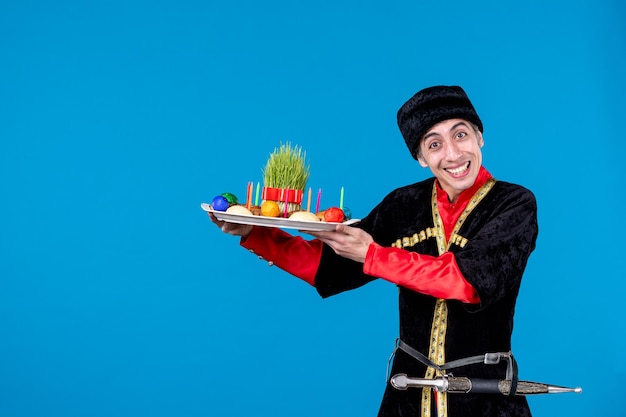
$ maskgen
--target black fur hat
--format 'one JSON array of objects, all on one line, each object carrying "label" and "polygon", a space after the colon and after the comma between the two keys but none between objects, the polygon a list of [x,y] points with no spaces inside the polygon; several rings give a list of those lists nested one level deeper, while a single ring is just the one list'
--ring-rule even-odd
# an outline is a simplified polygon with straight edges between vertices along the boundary
[{"label": "black fur hat", "polygon": [[483,125],[471,102],[462,88],[458,86],[432,86],[419,91],[400,108],[397,114],[397,120],[399,128],[412,155],[416,160],[419,153],[419,144],[424,134],[434,125],[445,120],[457,118],[466,120],[474,124],[483,132]]}]

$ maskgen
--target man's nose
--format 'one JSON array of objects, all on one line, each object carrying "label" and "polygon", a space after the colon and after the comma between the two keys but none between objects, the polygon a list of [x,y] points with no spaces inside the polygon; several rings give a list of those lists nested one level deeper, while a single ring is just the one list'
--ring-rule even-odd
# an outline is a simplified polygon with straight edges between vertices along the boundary
[{"label": "man's nose", "polygon": [[454,141],[450,141],[446,147],[446,157],[450,160],[454,160],[458,158],[461,154],[460,148],[456,142]]}]

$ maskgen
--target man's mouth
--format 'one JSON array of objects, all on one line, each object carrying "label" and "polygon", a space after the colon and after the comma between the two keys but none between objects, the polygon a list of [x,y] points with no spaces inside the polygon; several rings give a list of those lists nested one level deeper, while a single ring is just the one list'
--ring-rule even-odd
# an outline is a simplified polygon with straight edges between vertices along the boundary
[{"label": "man's mouth", "polygon": [[461,175],[467,171],[470,165],[470,164],[469,160],[468,162],[461,166],[453,169],[451,168],[446,168],[445,170],[454,176],[457,176]]}]

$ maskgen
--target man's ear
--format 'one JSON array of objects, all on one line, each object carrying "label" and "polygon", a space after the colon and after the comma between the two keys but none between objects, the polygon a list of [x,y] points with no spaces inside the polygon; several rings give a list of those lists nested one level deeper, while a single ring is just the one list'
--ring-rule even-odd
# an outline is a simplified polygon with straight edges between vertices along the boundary
[{"label": "man's ear", "polygon": [[481,149],[484,145],[484,141],[483,136],[481,132],[478,132],[478,144]]},{"label": "man's ear", "polygon": [[417,160],[422,167],[425,168],[429,166],[428,164],[421,154],[421,153],[417,155]]}]

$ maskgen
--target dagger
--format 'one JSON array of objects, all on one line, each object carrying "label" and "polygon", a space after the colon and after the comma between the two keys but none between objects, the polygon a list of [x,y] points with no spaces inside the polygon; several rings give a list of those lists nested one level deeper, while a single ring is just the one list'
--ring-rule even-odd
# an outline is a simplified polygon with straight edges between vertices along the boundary
[{"label": "dagger", "polygon": [[[405,390],[409,388],[431,388],[439,392],[445,392],[455,394],[495,394],[510,395],[512,380],[484,379],[448,376],[438,376],[433,379],[408,377],[406,374],[398,374],[393,376],[390,380],[391,385],[398,390]],[[560,393],[581,393],[583,389],[579,387],[572,388],[550,385],[544,383],[528,381],[518,381],[515,395],[526,395]]]}]

